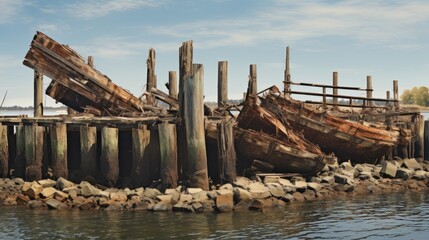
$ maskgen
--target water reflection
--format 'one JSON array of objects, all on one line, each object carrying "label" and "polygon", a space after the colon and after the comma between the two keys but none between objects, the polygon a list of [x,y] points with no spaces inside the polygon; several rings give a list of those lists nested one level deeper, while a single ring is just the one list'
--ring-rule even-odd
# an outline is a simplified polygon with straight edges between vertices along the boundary
[{"label": "water reflection", "polygon": [[366,239],[370,238],[395,239],[425,239],[428,233],[429,221],[425,219],[429,212],[429,202],[427,194],[410,193],[404,194],[399,193],[374,196],[370,195],[353,198],[341,198],[288,205],[281,209],[276,209],[263,212],[252,212],[248,211],[222,214],[159,213],[145,212],[121,212],[81,211],[77,210],[63,211],[32,210],[20,207],[1,207],[0,230],[0,239],[57,239],[61,238],[116,239],[156,239],[175,238],[198,239],[229,239],[234,238],[257,239],[278,239],[282,238],[301,239]]}]

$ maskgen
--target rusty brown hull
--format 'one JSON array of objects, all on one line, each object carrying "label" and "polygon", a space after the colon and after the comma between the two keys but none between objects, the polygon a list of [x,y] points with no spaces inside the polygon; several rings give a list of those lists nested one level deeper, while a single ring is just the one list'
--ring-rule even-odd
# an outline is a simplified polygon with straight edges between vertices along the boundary
[{"label": "rusty brown hull", "polygon": [[339,158],[343,160],[350,160],[353,162],[373,162],[389,152],[393,147],[397,146],[398,141],[398,137],[395,133],[339,118],[326,113],[310,109],[300,102],[289,98],[284,98],[281,94],[274,92],[270,92],[262,101],[261,106],[278,118],[288,122],[294,130],[302,132],[306,139],[318,145],[326,153],[333,153]]}]

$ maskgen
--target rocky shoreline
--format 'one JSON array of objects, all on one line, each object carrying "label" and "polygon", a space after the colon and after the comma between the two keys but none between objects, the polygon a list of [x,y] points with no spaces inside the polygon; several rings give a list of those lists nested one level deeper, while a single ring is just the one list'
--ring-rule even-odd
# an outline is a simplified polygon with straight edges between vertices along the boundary
[{"label": "rocky shoreline", "polygon": [[348,161],[341,164],[328,165],[317,176],[305,178],[300,176],[292,177],[288,179],[273,175],[258,177],[254,180],[239,176],[233,184],[226,184],[219,186],[212,186],[210,191],[182,186],[172,189],[161,189],[161,184],[156,188],[149,188],[124,189],[108,188],[98,185],[93,185],[85,181],[77,184],[62,178],[56,180],[48,179],[26,183],[22,178],[8,179],[0,179],[0,205],[9,206],[21,205],[31,208],[42,208],[59,210],[74,209],[87,210],[96,209],[108,211],[137,210],[163,211],[206,212],[226,212],[244,210],[262,210],[266,208],[279,207],[296,202],[308,201],[340,196],[340,195],[351,196],[391,192],[428,191],[429,169],[429,162],[417,159],[397,159],[384,162],[378,165],[366,164],[351,165]]}]

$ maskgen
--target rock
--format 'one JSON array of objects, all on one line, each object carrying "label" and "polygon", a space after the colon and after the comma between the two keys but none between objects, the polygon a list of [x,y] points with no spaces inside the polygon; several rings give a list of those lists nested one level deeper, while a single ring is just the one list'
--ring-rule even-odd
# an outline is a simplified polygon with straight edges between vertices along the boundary
[{"label": "rock", "polygon": [[150,209],[153,211],[157,212],[164,211],[168,211],[173,209],[173,207],[171,203],[170,202],[162,201],[157,203]]},{"label": "rock", "polygon": [[11,196],[7,197],[6,199],[4,199],[2,204],[6,206],[12,206],[17,205],[16,197]]},{"label": "rock", "polygon": [[200,188],[188,188],[187,191],[188,194],[193,194],[204,191]]},{"label": "rock", "polygon": [[322,189],[322,185],[318,184],[320,183],[313,182],[309,182],[311,183],[307,183],[308,188],[313,190],[317,192],[321,190]]},{"label": "rock", "polygon": [[308,190],[306,191],[302,194],[306,200],[312,200],[316,199],[316,195],[314,191],[312,190]]},{"label": "rock", "polygon": [[321,183],[322,181],[323,180],[319,177],[313,177],[315,176],[311,177],[310,182]]},{"label": "rock", "polygon": [[320,178],[322,179],[322,183],[326,183],[331,184],[335,183],[335,179],[334,176],[327,176]]},{"label": "rock", "polygon": [[220,190],[227,189],[225,190],[230,190],[232,192],[233,191],[233,187],[232,184],[228,183],[226,184],[225,184],[219,187]]},{"label": "rock", "polygon": [[373,169],[372,167],[368,167],[367,165],[356,164],[355,167],[355,169],[359,171],[360,172],[369,172],[371,173]]},{"label": "rock", "polygon": [[44,188],[41,192],[40,195],[44,198],[49,198],[53,197],[54,194],[57,190],[55,188],[51,187],[46,187],[48,188]]},{"label": "rock", "polygon": [[292,194],[287,193],[286,195],[285,193],[285,197],[284,195],[282,199],[284,202],[291,202],[294,198]]},{"label": "rock", "polygon": [[214,190],[212,191],[208,191],[207,193],[207,197],[208,195],[209,199],[214,200],[216,199],[218,195],[217,193],[218,192]]},{"label": "rock", "polygon": [[297,191],[303,192],[304,191],[307,189],[307,182],[303,181],[296,181],[295,180],[294,185]]},{"label": "rock", "polygon": [[93,201],[89,201],[85,202],[79,205],[79,209],[82,210],[87,210],[91,209],[96,208],[97,204]]},{"label": "rock", "polygon": [[49,209],[61,210],[67,207],[67,205],[55,199],[49,199],[49,200],[44,203],[48,206]]},{"label": "rock", "polygon": [[235,187],[237,188],[234,188],[234,200],[237,202],[243,201],[246,202],[250,202],[251,198],[252,200],[251,194],[250,192],[246,190],[239,187]]},{"label": "rock", "polygon": [[[34,200],[40,197],[39,196],[39,195],[43,189],[43,187],[36,182],[32,182],[27,190],[23,191],[23,195],[24,194],[31,198],[30,199]],[[26,187],[26,184],[24,184],[23,188]]]},{"label": "rock", "polygon": [[264,181],[265,184],[272,183],[279,183],[279,179],[281,179],[277,176],[265,176]]},{"label": "rock", "polygon": [[154,199],[156,196],[161,195],[163,194],[157,189],[153,188],[146,188],[144,192],[143,196],[146,197]]},{"label": "rock", "polygon": [[70,190],[68,193],[68,194],[71,199],[75,199],[77,196],[77,191],[75,190]]},{"label": "rock", "polygon": [[149,205],[149,203],[145,202],[137,202],[133,204],[133,209],[136,210],[147,210]]},{"label": "rock", "polygon": [[38,183],[44,188],[52,187],[56,186],[57,182],[55,180],[49,179],[45,179],[43,180],[39,180]]},{"label": "rock", "polygon": [[159,201],[170,202],[172,201],[172,195],[159,195],[157,197],[156,195],[156,199]]},{"label": "rock", "polygon": [[344,187],[344,191],[347,192],[353,192],[355,188],[354,189],[354,185],[345,184]]},{"label": "rock", "polygon": [[14,178],[14,181],[16,185],[22,185],[26,182],[21,178]]},{"label": "rock", "polygon": [[30,198],[29,198],[26,196],[21,194],[17,194],[16,197],[17,206],[18,205],[26,205],[30,202]]},{"label": "rock", "polygon": [[374,185],[371,185],[367,186],[367,189],[369,193],[376,193],[380,192],[380,188]]},{"label": "rock", "polygon": [[121,204],[122,203],[116,202],[114,202],[110,204],[105,208],[104,207],[104,211],[119,211],[123,210],[123,208]]},{"label": "rock", "polygon": [[263,184],[259,182],[255,182],[248,185],[248,189],[251,194],[252,198],[256,199],[260,199],[270,197],[271,195],[268,188]]},{"label": "rock", "polygon": [[63,190],[65,188],[67,188],[75,186],[75,184],[74,183],[67,180],[61,177],[57,179],[56,184],[56,189]]},{"label": "rock", "polygon": [[390,161],[387,161],[383,163],[382,168],[380,172],[383,176],[394,178],[396,175],[397,170],[398,168],[394,163]]},{"label": "rock", "polygon": [[397,171],[396,176],[394,177],[399,178],[406,180],[412,177],[413,173],[413,170],[403,168],[399,168]]},{"label": "rock", "polygon": [[359,178],[361,180],[366,180],[372,178],[372,174],[371,172],[363,171],[361,173],[360,171]]},{"label": "rock", "polygon": [[64,188],[62,191],[62,192],[67,193],[68,193],[73,190],[78,194],[80,194],[80,191],[77,186],[73,186],[73,187]]},{"label": "rock", "polygon": [[191,202],[193,198],[193,196],[189,194],[180,194],[180,198],[179,201],[184,202]]},{"label": "rock", "polygon": [[300,202],[305,200],[304,195],[302,193],[298,192],[294,192],[292,195],[295,201],[300,201]]},{"label": "rock", "polygon": [[127,199],[127,195],[123,192],[117,192],[115,193],[113,192],[109,194],[109,198],[114,201],[122,203],[126,202],[128,198]]},{"label": "rock", "polygon": [[217,195],[228,195],[233,194],[233,189],[229,190],[231,189],[220,189],[216,191]]},{"label": "rock", "polygon": [[334,175],[335,183],[343,184],[347,184],[350,180],[351,179],[347,176],[342,174],[336,173]]},{"label": "rock", "polygon": [[354,170],[354,169],[350,162],[342,162],[340,165],[341,168],[347,171],[351,171]]},{"label": "rock", "polygon": [[427,177],[426,173],[428,172],[422,170],[418,170],[416,171],[415,171],[413,176],[412,177],[413,179],[420,180],[425,180]]},{"label": "rock", "polygon": [[250,185],[252,181],[245,177],[237,177],[235,182],[234,183],[235,186],[240,187],[244,189],[247,189],[248,185]]},{"label": "rock", "polygon": [[28,202],[29,206],[29,207],[33,209],[42,207],[43,205],[42,201],[37,200],[33,200]]},{"label": "rock", "polygon": [[216,207],[218,211],[223,212],[228,212],[233,210],[234,206],[233,199],[233,195],[231,194],[227,194],[223,195],[219,195],[216,199]]},{"label": "rock", "polygon": [[69,195],[61,191],[57,191],[55,192],[53,197],[58,200],[63,202],[64,200],[69,198]]},{"label": "rock", "polygon": [[267,186],[271,195],[277,198],[281,198],[285,196],[286,192],[283,189],[282,185],[281,185],[278,183],[268,183]]},{"label": "rock", "polygon": [[204,211],[204,207],[202,203],[198,202],[193,202],[192,204],[192,208],[193,208],[195,212],[202,212]]},{"label": "rock", "polygon": [[192,205],[185,202],[179,202],[173,206],[173,211],[192,212],[194,212],[194,209]]},{"label": "rock", "polygon": [[338,169],[339,167],[339,165],[337,160],[336,158],[334,162],[330,164],[325,164],[329,167],[330,171],[334,171]]},{"label": "rock", "polygon": [[406,158],[408,159],[404,159],[404,161],[403,165],[405,165],[405,167],[411,170],[418,170],[422,169],[422,166],[417,162],[415,158],[409,158],[411,159]]},{"label": "rock", "polygon": [[195,202],[203,202],[209,199],[207,195],[207,192],[203,191],[201,192],[199,192],[192,195],[194,203]]},{"label": "rock", "polygon": [[266,202],[260,199],[255,199],[251,201],[248,207],[249,210],[259,211],[263,209],[265,207],[264,205],[265,203]]},{"label": "rock", "polygon": [[100,194],[101,190],[95,187],[88,182],[84,181],[82,181],[79,185],[80,191],[80,195],[85,196],[83,197],[98,196]]},{"label": "rock", "polygon": [[279,180],[279,184],[283,186],[284,191],[288,193],[295,192],[296,190],[296,189],[295,185],[290,182],[289,180],[280,178]]},{"label": "rock", "polygon": [[171,201],[174,203],[177,203],[179,201],[180,197],[180,192],[179,192],[175,189],[166,189],[165,194],[167,195],[171,195],[172,197]]}]

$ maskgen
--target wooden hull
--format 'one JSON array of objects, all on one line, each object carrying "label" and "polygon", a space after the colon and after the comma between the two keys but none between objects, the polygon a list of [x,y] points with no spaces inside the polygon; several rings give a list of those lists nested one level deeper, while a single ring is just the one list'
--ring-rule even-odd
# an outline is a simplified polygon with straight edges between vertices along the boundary
[{"label": "wooden hull", "polygon": [[[309,175],[315,174],[321,171],[325,165],[325,160],[329,160],[322,154],[316,154],[289,146],[285,143],[264,133],[252,130],[248,130],[237,127],[234,127],[234,136],[235,146],[239,162],[249,162],[255,160],[266,162],[274,166],[273,172],[280,173],[297,173]],[[210,122],[206,124],[206,137],[213,142],[216,138],[216,123]]]},{"label": "wooden hull", "polygon": [[307,108],[304,104],[298,101],[283,97],[281,94],[271,92],[262,100],[261,107],[274,115],[278,118],[288,122],[294,130],[302,132],[306,139],[320,146],[325,153],[333,153],[339,158],[343,160],[350,160],[353,162],[373,162],[389,152],[393,147],[397,146],[398,141],[398,137],[395,133],[335,117],[329,114]]}]

